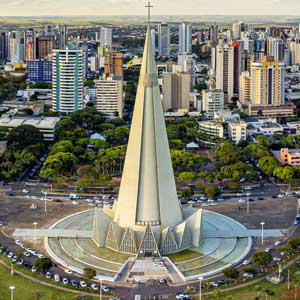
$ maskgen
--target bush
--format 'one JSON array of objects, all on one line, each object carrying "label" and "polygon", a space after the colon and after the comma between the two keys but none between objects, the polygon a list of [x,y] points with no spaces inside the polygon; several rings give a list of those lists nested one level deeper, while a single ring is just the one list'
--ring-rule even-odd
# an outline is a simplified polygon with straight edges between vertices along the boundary
[{"label": "bush", "polygon": [[84,268],[84,276],[89,279],[92,279],[95,275],[96,277],[96,271],[94,269],[90,268]]},{"label": "bush", "polygon": [[51,259],[49,258],[37,258],[35,261],[35,266],[38,272],[44,273],[48,271],[49,271],[53,264],[52,263]]},{"label": "bush", "polygon": [[229,268],[224,269],[223,274],[224,272],[224,276],[228,278],[237,279],[239,276],[239,270],[235,269],[237,268],[231,267],[227,267]]}]

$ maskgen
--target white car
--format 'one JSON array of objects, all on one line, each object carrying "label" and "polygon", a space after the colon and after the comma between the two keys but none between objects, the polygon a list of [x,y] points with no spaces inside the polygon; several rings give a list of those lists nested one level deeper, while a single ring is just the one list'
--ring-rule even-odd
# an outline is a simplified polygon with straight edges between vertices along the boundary
[{"label": "white car", "polygon": [[72,200],[72,204],[77,205],[79,204],[79,202],[74,200],[73,202]]},{"label": "white car", "polygon": [[24,260],[23,259],[19,259],[17,263],[18,265],[22,265],[24,262]]},{"label": "white car", "polygon": [[64,285],[67,285],[69,282],[67,278],[63,278],[62,281]]},{"label": "white car", "polygon": [[31,271],[33,273],[37,272],[36,271],[36,267],[34,266],[32,266]]},{"label": "white car", "polygon": [[13,263],[17,262],[17,256],[15,254],[11,259]]},{"label": "white car", "polygon": [[249,278],[253,278],[255,276],[251,273],[245,272],[243,275],[243,277]]},{"label": "white car", "polygon": [[22,191],[23,193],[27,193],[30,192],[26,189],[23,189]]},{"label": "white car", "polygon": [[163,278],[160,278],[159,281],[162,285],[163,284],[167,281]]},{"label": "white car", "polygon": [[80,285],[82,288],[86,288],[87,286],[86,282],[84,281],[80,281]]},{"label": "white car", "polygon": [[278,194],[278,196],[276,197],[280,198],[284,198],[286,196],[282,194]]},{"label": "white car", "polygon": [[272,248],[269,248],[269,247],[265,249],[266,254],[267,253],[271,252]]},{"label": "white car", "polygon": [[42,259],[46,257],[42,254],[38,254],[38,257]]},{"label": "white car", "polygon": [[99,290],[99,288],[97,284],[93,283],[91,284],[91,288],[95,291]]},{"label": "white car", "polygon": [[50,272],[47,272],[46,274],[46,278],[49,279],[51,279],[52,275]]},{"label": "white car", "polygon": [[209,282],[209,284],[212,288],[213,287],[217,288],[219,285],[217,282]]},{"label": "white car", "polygon": [[21,245],[21,241],[19,240],[15,240],[15,244],[17,245]]},{"label": "white car", "polygon": [[241,263],[244,265],[248,265],[251,264],[251,260],[250,259],[249,260],[245,260]]},{"label": "white car", "polygon": [[22,253],[25,255],[23,256],[29,257],[32,255],[28,252],[26,251]]},{"label": "white car", "polygon": [[282,260],[282,258],[278,257],[273,257],[273,261],[276,262],[281,262]]},{"label": "white car", "polygon": [[69,274],[70,275],[74,273],[69,269],[65,269],[65,271],[64,269],[65,273]]},{"label": "white car", "polygon": [[109,292],[110,291],[109,287],[105,286],[102,286],[102,290],[105,292]]},{"label": "white car", "polygon": [[15,255],[11,252],[9,252],[7,256],[9,258],[11,258]]},{"label": "white car", "polygon": [[241,198],[241,199],[238,200],[239,203],[245,203],[246,201],[246,200]]},{"label": "white car", "polygon": [[284,242],[279,240],[275,242],[274,245],[277,246],[281,245],[281,244]]}]

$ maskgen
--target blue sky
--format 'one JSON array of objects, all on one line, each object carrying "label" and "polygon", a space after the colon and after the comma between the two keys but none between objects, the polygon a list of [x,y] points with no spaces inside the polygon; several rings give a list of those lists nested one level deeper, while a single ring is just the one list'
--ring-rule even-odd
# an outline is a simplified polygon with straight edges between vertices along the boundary
[{"label": "blue sky", "polygon": [[[145,14],[144,5],[147,1],[135,0],[0,0],[0,11],[2,16],[7,16],[55,15],[136,15]],[[205,0],[153,0],[154,7],[153,14],[160,15],[188,14],[199,15],[236,15],[281,14],[300,15],[300,0]]]}]

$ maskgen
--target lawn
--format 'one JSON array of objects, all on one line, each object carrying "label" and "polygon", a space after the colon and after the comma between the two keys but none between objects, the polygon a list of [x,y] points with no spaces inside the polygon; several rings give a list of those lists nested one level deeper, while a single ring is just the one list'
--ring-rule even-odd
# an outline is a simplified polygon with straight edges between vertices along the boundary
[{"label": "lawn", "polygon": [[185,250],[183,251],[167,255],[170,259],[176,263],[177,262],[182,262],[193,259],[200,257],[202,254],[198,252],[190,250]]}]

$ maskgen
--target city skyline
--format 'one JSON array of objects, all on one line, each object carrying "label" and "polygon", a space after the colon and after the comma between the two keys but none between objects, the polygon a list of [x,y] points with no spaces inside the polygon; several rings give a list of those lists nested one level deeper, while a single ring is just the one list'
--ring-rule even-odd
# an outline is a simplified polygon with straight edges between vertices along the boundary
[{"label": "city skyline", "polygon": [[[95,0],[91,0],[82,5],[82,2],[78,0],[65,0],[53,3],[47,0],[16,0],[8,2],[1,0],[0,5],[2,16],[60,16],[64,15],[77,16],[102,16],[125,15],[132,16],[145,14],[143,6],[136,0],[105,0],[100,3]],[[245,9],[246,1],[230,0],[221,1],[219,0],[212,2],[208,0],[196,0],[198,1],[187,0],[184,5],[178,0],[173,1],[171,7],[169,2],[165,0],[161,1],[155,0],[152,2],[155,7],[152,13],[154,15],[181,15],[184,7],[184,15],[244,15],[246,10],[247,15],[288,15],[295,16],[300,13],[300,7],[297,7],[297,0],[291,0],[283,1],[281,0],[253,0],[251,5]]]}]

